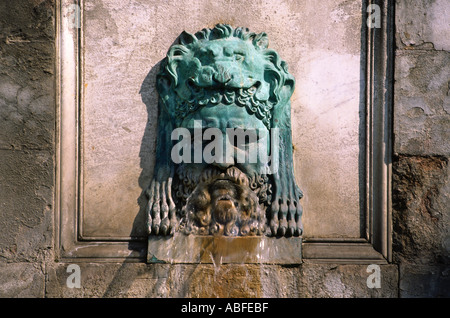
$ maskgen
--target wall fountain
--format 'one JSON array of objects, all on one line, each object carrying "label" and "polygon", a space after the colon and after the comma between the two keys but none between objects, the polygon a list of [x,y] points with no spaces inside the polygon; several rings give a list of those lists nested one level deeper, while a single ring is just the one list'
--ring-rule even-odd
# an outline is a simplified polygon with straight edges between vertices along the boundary
[{"label": "wall fountain", "polygon": [[176,43],[170,47],[156,80],[159,102],[156,160],[153,179],[146,192],[147,198],[148,262],[193,263],[277,263],[286,264],[301,263],[302,208],[300,201],[303,195],[296,183],[293,170],[290,98],[294,90],[295,81],[277,52],[268,48],[268,36],[264,33],[256,34],[244,28],[234,28],[229,25],[219,24],[212,28],[206,28],[194,34],[183,32]]}]

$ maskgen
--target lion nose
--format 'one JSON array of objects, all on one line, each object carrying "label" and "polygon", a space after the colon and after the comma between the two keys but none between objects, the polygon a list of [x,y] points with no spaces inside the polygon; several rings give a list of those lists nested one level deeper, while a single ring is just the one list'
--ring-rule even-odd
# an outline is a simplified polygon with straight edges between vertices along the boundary
[{"label": "lion nose", "polygon": [[221,84],[225,84],[232,80],[232,75],[227,71],[223,69],[219,69],[213,76],[213,80],[218,83]]},{"label": "lion nose", "polygon": [[213,162],[212,164],[217,167],[221,169],[226,169],[234,165],[234,162]]}]

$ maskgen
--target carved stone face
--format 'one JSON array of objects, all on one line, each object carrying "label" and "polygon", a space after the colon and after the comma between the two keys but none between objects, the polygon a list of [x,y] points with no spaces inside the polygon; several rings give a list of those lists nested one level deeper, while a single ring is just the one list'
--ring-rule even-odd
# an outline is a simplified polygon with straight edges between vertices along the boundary
[{"label": "carved stone face", "polygon": [[[259,205],[257,196],[245,183],[231,176],[234,172],[222,172],[213,176],[204,182],[199,184],[188,199],[185,208],[186,215],[185,222],[185,233],[191,233],[203,235],[209,234],[234,236],[239,235],[260,235],[264,232],[265,220],[264,212]],[[239,172],[234,171],[235,175],[239,175]],[[237,168],[228,168],[232,170]]]}]

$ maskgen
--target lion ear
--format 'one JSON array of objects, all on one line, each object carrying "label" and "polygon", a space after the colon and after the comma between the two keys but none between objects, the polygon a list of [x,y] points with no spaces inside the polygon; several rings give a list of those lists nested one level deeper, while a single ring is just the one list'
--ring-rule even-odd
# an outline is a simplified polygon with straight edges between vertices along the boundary
[{"label": "lion ear", "polygon": [[196,36],[185,31],[183,31],[179,37],[180,43],[180,44],[185,45],[187,45],[192,43],[198,41],[197,37]]},{"label": "lion ear", "polygon": [[264,33],[257,34],[253,40],[253,45],[258,48],[261,49],[267,49],[269,43],[267,34],[263,32]]}]

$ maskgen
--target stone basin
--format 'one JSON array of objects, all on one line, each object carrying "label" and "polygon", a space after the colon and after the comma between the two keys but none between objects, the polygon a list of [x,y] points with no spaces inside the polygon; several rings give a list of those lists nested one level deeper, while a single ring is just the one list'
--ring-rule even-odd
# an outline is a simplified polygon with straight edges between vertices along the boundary
[{"label": "stone basin", "polygon": [[147,259],[148,263],[167,263],[222,264],[232,263],[237,264],[298,264],[302,263],[301,250],[302,237],[284,237],[250,236],[242,237],[186,235],[181,233],[176,233],[171,237],[149,236]]}]

